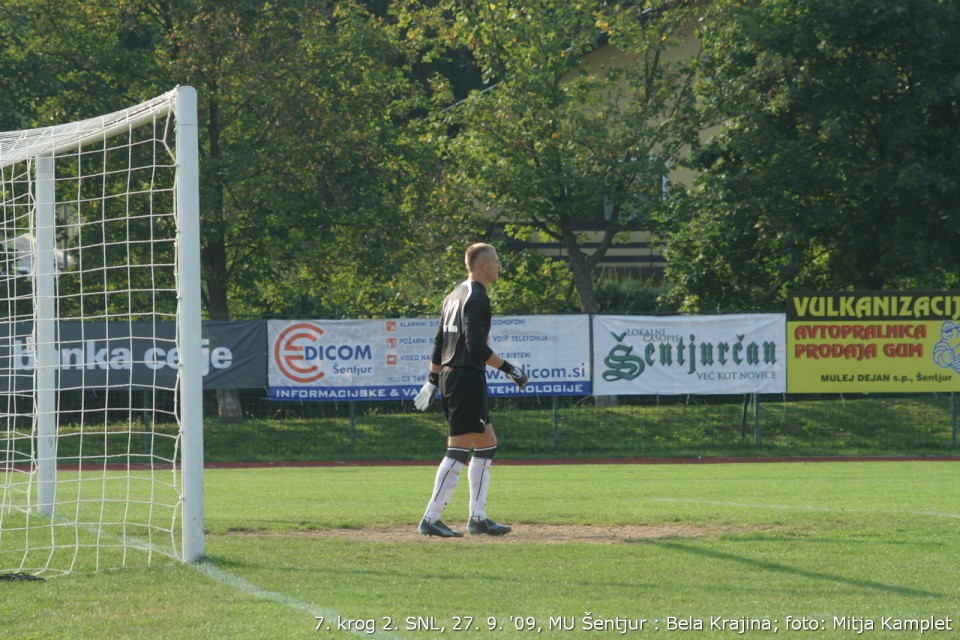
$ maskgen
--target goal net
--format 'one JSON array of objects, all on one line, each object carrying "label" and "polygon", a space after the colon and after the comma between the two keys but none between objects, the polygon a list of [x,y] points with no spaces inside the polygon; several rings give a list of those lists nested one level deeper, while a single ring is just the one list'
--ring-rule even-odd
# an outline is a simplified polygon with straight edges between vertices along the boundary
[{"label": "goal net", "polygon": [[191,87],[179,87],[148,102],[104,116],[62,125],[0,134],[0,462],[0,578],[53,575],[151,564],[171,558],[191,562],[203,556],[202,400],[196,94]]}]

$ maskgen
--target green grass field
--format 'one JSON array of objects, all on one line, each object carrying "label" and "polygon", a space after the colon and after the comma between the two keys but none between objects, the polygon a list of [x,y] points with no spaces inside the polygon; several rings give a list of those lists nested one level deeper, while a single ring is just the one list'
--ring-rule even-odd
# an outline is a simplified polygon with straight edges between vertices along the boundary
[{"label": "green grass field", "polygon": [[[490,496],[490,515],[517,528],[504,539],[427,540],[413,533],[433,483],[434,466],[211,469],[206,473],[207,563],[192,567],[164,561],[153,567],[55,576],[43,582],[0,582],[0,614],[5,638],[461,638],[586,637],[716,638],[771,637],[772,631],[743,628],[775,626],[777,635],[796,638],[919,637],[919,631],[896,630],[933,623],[951,628],[922,634],[953,638],[960,627],[960,575],[956,489],[960,476],[958,462],[862,462],[529,466],[497,465]],[[466,515],[467,489],[464,477],[444,520],[461,527]],[[353,631],[338,629],[351,619]]]}]

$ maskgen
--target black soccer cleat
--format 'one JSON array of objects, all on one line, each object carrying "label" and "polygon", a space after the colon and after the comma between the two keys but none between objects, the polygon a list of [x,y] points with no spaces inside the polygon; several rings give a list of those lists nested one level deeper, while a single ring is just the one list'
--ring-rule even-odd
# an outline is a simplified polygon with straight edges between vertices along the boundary
[{"label": "black soccer cleat", "polygon": [[496,523],[488,518],[482,520],[471,518],[466,529],[469,533],[474,535],[483,534],[495,536],[499,536],[504,535],[512,531],[512,527]]},{"label": "black soccer cleat", "polygon": [[431,522],[425,517],[418,526],[418,531],[420,535],[435,536],[446,538],[463,537],[463,532],[453,530],[446,525],[442,521],[438,520]]}]

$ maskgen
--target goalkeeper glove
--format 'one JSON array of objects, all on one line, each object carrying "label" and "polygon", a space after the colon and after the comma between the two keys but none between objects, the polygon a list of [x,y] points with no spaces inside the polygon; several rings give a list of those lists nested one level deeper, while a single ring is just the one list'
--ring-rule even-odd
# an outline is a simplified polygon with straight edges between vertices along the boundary
[{"label": "goalkeeper glove", "polygon": [[528,380],[527,374],[521,369],[505,361],[499,368],[502,371],[511,379],[515,382],[521,391],[526,387]]},{"label": "goalkeeper glove", "polygon": [[421,411],[426,411],[436,397],[436,390],[439,383],[439,374],[430,372],[427,381],[423,386],[413,401],[416,408]]}]

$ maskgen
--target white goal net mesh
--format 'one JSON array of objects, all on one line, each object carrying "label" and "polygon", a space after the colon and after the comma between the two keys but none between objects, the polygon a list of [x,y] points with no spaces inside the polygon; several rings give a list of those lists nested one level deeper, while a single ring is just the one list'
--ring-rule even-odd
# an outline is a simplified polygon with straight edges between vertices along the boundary
[{"label": "white goal net mesh", "polygon": [[[182,466],[186,423],[198,424],[195,402],[184,402],[183,386],[191,382],[194,338],[187,333],[199,330],[199,311],[183,293],[183,280],[199,278],[199,272],[183,273],[185,247],[199,247],[198,240],[184,245],[181,233],[198,234],[195,220],[183,221],[182,184],[184,167],[196,173],[196,145],[185,145],[178,133],[178,94],[190,89],[181,87],[141,105],[97,118],[40,129],[0,133],[0,491],[0,575],[52,575],[150,564],[166,558],[194,560],[197,551],[182,548],[187,479]],[[184,164],[179,143],[195,156]],[[198,525],[195,514],[186,518],[188,527]]]}]

